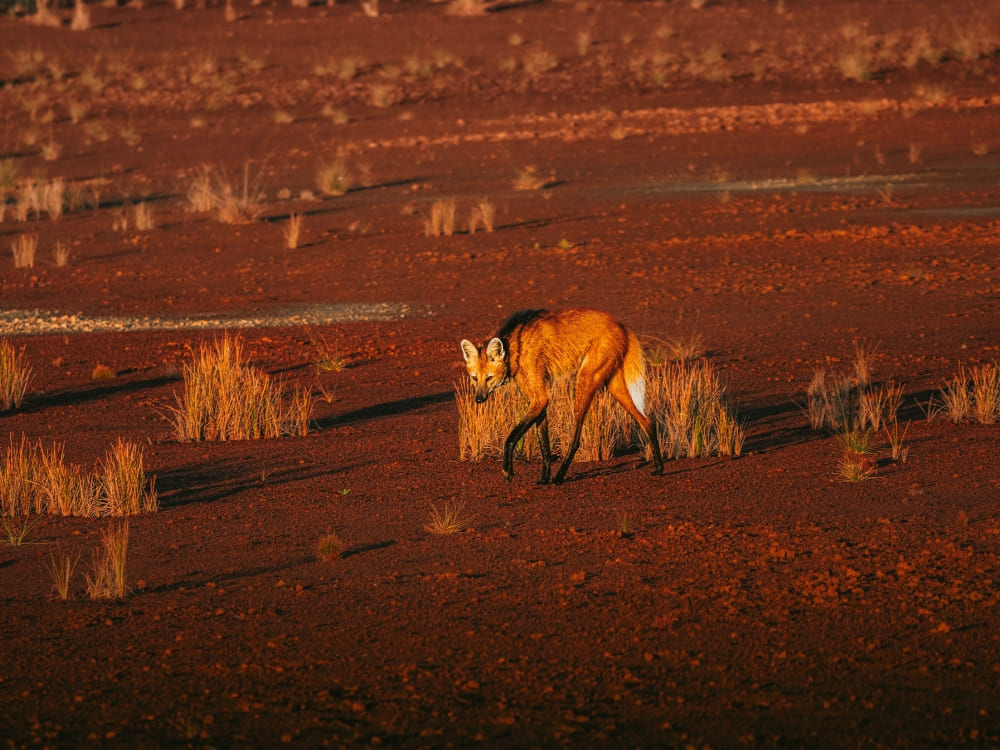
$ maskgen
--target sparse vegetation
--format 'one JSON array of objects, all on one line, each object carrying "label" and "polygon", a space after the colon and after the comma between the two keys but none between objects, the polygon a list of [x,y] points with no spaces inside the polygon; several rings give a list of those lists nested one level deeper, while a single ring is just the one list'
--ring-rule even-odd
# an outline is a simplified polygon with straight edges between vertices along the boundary
[{"label": "sparse vegetation", "polygon": [[11,245],[11,250],[13,257],[15,268],[29,268],[34,266],[38,247],[38,236],[34,234],[22,234],[15,237]]},{"label": "sparse vegetation", "polygon": [[53,248],[53,260],[56,266],[63,267],[69,264],[71,257],[71,251],[69,245],[66,241],[61,240],[56,242]]},{"label": "sparse vegetation", "polygon": [[468,529],[474,518],[465,513],[465,502],[445,502],[441,510],[431,504],[431,519],[425,528],[432,533],[442,535],[448,535],[462,532]]},{"label": "sparse vegetation", "polygon": [[338,159],[331,162],[322,164],[317,171],[316,178],[316,187],[324,194],[330,196],[340,196],[346,194],[351,187],[352,181],[351,175],[343,159]]},{"label": "sparse vegetation", "polygon": [[260,175],[251,178],[250,163],[245,162],[241,181],[236,184],[222,171],[206,166],[201,167],[192,180],[186,192],[189,206],[194,212],[212,212],[221,223],[237,225],[251,223],[259,219],[263,211],[264,192],[260,184]]},{"label": "sparse vegetation", "polygon": [[0,462],[0,513],[9,516],[46,513],[58,515],[85,516],[121,516],[156,511],[159,505],[152,481],[147,479],[144,472],[142,451],[135,445],[119,439],[100,462],[94,474],[86,474],[77,467],[65,463],[63,445],[54,444],[47,448],[40,442],[32,444],[23,436],[19,443],[11,441]]},{"label": "sparse vegetation", "polygon": [[294,391],[289,404],[285,404],[285,392],[266,373],[245,363],[242,342],[227,335],[209,346],[202,345],[190,364],[184,367],[184,392],[177,396],[177,405],[171,412],[178,438],[182,440],[241,440],[306,434],[312,409],[308,392]]},{"label": "sparse vegetation", "polygon": [[334,533],[330,533],[323,536],[320,540],[317,547],[317,558],[322,561],[331,562],[340,558],[343,554],[345,549],[345,545],[338,535]]},{"label": "sparse vegetation", "polygon": [[903,386],[892,381],[874,387],[871,378],[873,362],[877,352],[878,346],[866,346],[856,342],[854,359],[852,364],[853,374],[829,374],[824,370],[817,370],[807,390],[807,412],[812,428],[817,430],[827,428],[835,431],[859,429],[867,427],[877,431],[885,424],[895,423],[903,398]]},{"label": "sparse vegetation", "polygon": [[292,212],[287,223],[282,228],[286,249],[292,250],[298,247],[301,232],[303,217],[301,213]]},{"label": "sparse vegetation", "polygon": [[148,231],[155,228],[155,220],[153,216],[152,208],[149,203],[142,201],[135,204],[133,208],[133,215],[136,229],[139,231]]},{"label": "sparse vegetation", "polygon": [[546,186],[550,180],[540,174],[535,166],[529,165],[520,169],[515,176],[513,183],[513,189],[520,191],[525,191],[538,190]]},{"label": "sparse vegetation", "polygon": [[496,209],[494,204],[488,198],[481,198],[470,210],[468,225],[469,233],[472,234],[476,232],[481,224],[486,232],[493,232],[494,226]]},{"label": "sparse vegetation", "polygon": [[102,532],[101,546],[94,554],[90,573],[86,575],[86,589],[90,599],[108,599],[115,600],[125,598],[129,592],[126,581],[126,568],[129,537],[129,525],[126,520],[109,526]]},{"label": "sparse vegetation", "polygon": [[1000,419],[1000,366],[996,362],[975,366],[968,372],[961,366],[958,374],[947,382],[941,390],[938,398],[933,400],[929,412],[933,417],[942,414],[955,423],[966,421],[972,421],[984,424],[996,424]]},{"label": "sparse vegetation", "polygon": [[79,560],[79,555],[73,555],[60,551],[54,551],[49,554],[47,566],[50,575],[53,581],[53,590],[57,598],[65,601],[69,599],[72,578]]},{"label": "sparse vegetation", "polygon": [[696,457],[716,454],[734,456],[741,455],[746,431],[726,401],[725,388],[711,364],[706,359],[692,362],[678,361],[650,367],[647,377],[647,397],[649,408],[660,433],[661,447],[666,457]]},{"label": "sparse vegetation", "polygon": [[451,236],[455,229],[455,219],[456,203],[454,198],[436,200],[431,206],[429,216],[425,218],[425,235],[430,236]]},{"label": "sparse vegetation", "polygon": [[653,364],[659,366],[668,362],[696,360],[704,356],[705,352],[703,337],[700,333],[694,332],[684,336],[666,340],[650,338],[650,343],[646,346],[648,359]]},{"label": "sparse vegetation", "polygon": [[26,542],[28,535],[31,531],[39,522],[37,518],[33,519],[29,515],[15,516],[10,516],[4,515],[0,517],[0,525],[8,542],[12,546],[20,546]]},{"label": "sparse vegetation", "polygon": [[32,376],[32,370],[26,359],[23,347],[20,351],[16,351],[8,339],[0,339],[0,410],[8,410],[20,407],[22,403]]},{"label": "sparse vegetation", "polygon": [[101,515],[126,516],[155,511],[160,509],[153,481],[146,476],[144,471],[143,451],[137,444],[124,441],[120,437],[97,466],[97,479],[100,490],[98,495],[104,507]]}]

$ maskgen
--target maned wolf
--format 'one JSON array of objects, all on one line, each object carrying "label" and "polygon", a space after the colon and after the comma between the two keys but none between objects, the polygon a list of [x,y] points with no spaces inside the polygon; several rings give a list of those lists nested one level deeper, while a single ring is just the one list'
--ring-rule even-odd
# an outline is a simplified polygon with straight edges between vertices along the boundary
[{"label": "maned wolf", "polygon": [[655,475],[663,474],[663,464],[655,428],[645,411],[645,362],[639,342],[634,333],[606,313],[588,309],[570,309],[565,311],[526,310],[515,313],[501,327],[497,335],[480,349],[467,340],[460,342],[468,372],[474,386],[476,403],[483,403],[495,389],[511,379],[530,400],[527,412],[506,438],[503,455],[503,471],[508,481],[512,479],[514,448],[531,426],[537,425],[539,445],[543,462],[540,483],[549,483],[552,462],[547,419],[551,381],[576,372],[575,401],[575,427],[572,442],[554,478],[555,483],[562,482],[579,446],[584,418],[596,394],[604,386],[637,422],[647,437],[652,453]]}]

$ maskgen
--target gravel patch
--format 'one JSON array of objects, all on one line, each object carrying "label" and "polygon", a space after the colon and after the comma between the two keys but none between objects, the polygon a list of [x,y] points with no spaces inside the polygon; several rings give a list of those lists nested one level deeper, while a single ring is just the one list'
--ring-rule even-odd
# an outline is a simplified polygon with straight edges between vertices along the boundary
[{"label": "gravel patch", "polygon": [[155,330],[208,329],[230,329],[319,325],[352,322],[391,321],[415,316],[409,305],[398,303],[373,303],[369,304],[338,304],[308,305],[254,316],[198,315],[173,318],[165,318],[146,316],[98,316],[38,310],[0,310],[0,335],[10,336],[55,333],[124,332]]}]

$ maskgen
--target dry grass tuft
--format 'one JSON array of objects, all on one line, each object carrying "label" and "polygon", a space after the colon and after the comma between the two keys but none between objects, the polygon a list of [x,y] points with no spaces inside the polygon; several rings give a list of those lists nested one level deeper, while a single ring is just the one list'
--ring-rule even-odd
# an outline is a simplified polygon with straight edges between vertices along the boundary
[{"label": "dry grass tuft", "polygon": [[679,361],[651,367],[647,375],[647,393],[650,409],[658,428],[664,455],[675,457],[696,457],[716,454],[735,456],[741,455],[746,430],[727,403],[724,386],[710,363],[704,359],[693,362]]},{"label": "dry grass tuft", "polygon": [[23,346],[20,351],[16,351],[8,339],[0,339],[0,410],[10,410],[21,406],[32,376],[32,370],[25,357]]},{"label": "dry grass tuft", "polygon": [[492,232],[494,228],[496,209],[494,204],[486,198],[482,198],[471,208],[468,221],[468,230],[470,234],[474,234],[481,224],[486,232]]},{"label": "dry grass tuft", "polygon": [[323,536],[319,541],[317,548],[317,558],[322,561],[331,562],[341,557],[345,550],[345,545],[336,533],[330,533]]},{"label": "dry grass tuft", "polygon": [[34,266],[37,253],[38,243],[38,236],[33,234],[22,234],[16,236],[11,244],[11,250],[13,257],[15,268],[29,268]]},{"label": "dry grass tuft", "polygon": [[522,191],[540,190],[550,183],[550,180],[540,174],[535,166],[528,165],[519,170],[515,177],[512,185],[515,190]]},{"label": "dry grass tuft", "polygon": [[488,400],[480,405],[476,403],[473,388],[468,378],[464,376],[455,385],[455,397],[459,420],[458,432],[459,438],[459,460],[479,461],[484,458],[500,456],[503,443],[516,421],[518,405],[517,390],[509,387],[495,390]]},{"label": "dry grass tuft", "polygon": [[227,336],[210,346],[202,345],[193,360],[184,370],[184,393],[177,397],[177,406],[171,410],[178,438],[182,440],[243,440],[305,434],[308,430],[311,412],[311,396],[300,390],[293,393],[290,406],[285,406],[283,389],[272,381],[269,375],[245,364],[242,343]]},{"label": "dry grass tuft", "polygon": [[147,202],[142,201],[134,205],[133,210],[133,215],[135,226],[138,231],[148,231],[154,229],[156,225],[152,208]]},{"label": "dry grass tuft", "polygon": [[447,14],[452,15],[466,17],[483,15],[487,12],[489,5],[487,0],[451,0],[446,10]]},{"label": "dry grass tuft", "polygon": [[876,388],[872,383],[872,365],[878,349],[877,345],[863,345],[856,342],[852,375],[834,374],[828,377],[826,371],[817,369],[807,390],[807,402],[806,411],[813,429],[851,430],[867,427],[878,431],[884,424],[894,423],[903,398],[903,387],[891,381]]},{"label": "dry grass tuft", "polygon": [[137,444],[125,442],[120,437],[97,466],[97,479],[100,489],[99,496],[104,508],[102,515],[125,516],[157,511],[160,507],[152,479],[148,479],[144,471],[143,451]]},{"label": "dry grass tuft", "polygon": [[126,582],[126,567],[129,536],[129,526],[127,520],[110,526],[102,533],[102,545],[93,557],[91,573],[86,575],[86,589],[90,599],[108,599],[115,600],[125,598],[129,592]]},{"label": "dry grass tuft", "polygon": [[323,164],[318,168],[316,176],[316,186],[323,194],[331,196],[340,196],[346,194],[352,186],[352,177],[343,159],[336,159],[335,161]]},{"label": "dry grass tuft", "polygon": [[[709,362],[694,363],[675,362],[649,366],[647,373],[648,412],[653,416],[665,454],[672,456],[740,455],[745,441],[745,427],[726,402],[725,389]],[[498,389],[482,404],[476,404],[472,387],[466,378],[455,385],[455,395],[459,416],[459,460],[475,460],[500,456],[505,439],[528,405],[515,388]],[[577,459],[583,461],[600,461],[642,445],[644,437],[636,424],[610,395],[602,390],[595,398],[584,420]],[[574,383],[572,378],[563,378],[553,384],[548,412],[550,438],[554,452],[564,451],[570,445],[574,429]],[[518,447],[518,456],[529,460],[538,457],[537,432],[533,428]]]},{"label": "dry grass tuft", "polygon": [[0,525],[8,542],[12,546],[20,546],[26,543],[28,535],[35,527],[39,523],[38,519],[33,519],[27,515],[22,516],[0,516]]},{"label": "dry grass tuft", "polygon": [[426,236],[451,236],[455,229],[455,222],[456,202],[454,198],[436,200],[431,206],[429,215],[424,220]]},{"label": "dry grass tuft", "polygon": [[443,535],[459,533],[468,529],[474,518],[465,514],[465,502],[458,502],[450,503],[446,502],[440,510],[431,504],[431,519],[425,528],[432,533]]},{"label": "dry grass tuft", "polygon": [[289,221],[282,229],[285,242],[285,248],[291,250],[298,248],[303,220],[303,215],[300,213],[292,212],[289,217]]},{"label": "dry grass tuft", "polygon": [[151,481],[144,474],[142,450],[135,445],[119,440],[99,463],[95,474],[88,474],[64,462],[62,445],[54,444],[47,450],[40,441],[34,445],[22,436],[20,443],[11,442],[0,462],[0,514],[19,515],[46,513],[69,516],[123,516],[159,510],[158,500]]},{"label": "dry grass tuft", "polygon": [[235,183],[223,172],[203,165],[188,187],[186,194],[191,210],[202,213],[212,212],[221,223],[238,225],[251,223],[259,219],[263,211],[264,192],[260,183],[260,174],[252,178],[250,172],[250,163],[246,162],[244,166],[242,180]]},{"label": "dry grass tuft", "polygon": [[65,601],[69,599],[71,582],[74,572],[79,561],[79,555],[72,556],[67,553],[60,551],[50,553],[47,566],[53,582],[53,590],[57,598]]},{"label": "dry grass tuft", "polygon": [[954,422],[973,421],[982,424],[996,424],[1000,419],[1000,366],[995,362],[973,367],[970,373],[961,366],[958,375],[947,382],[940,392],[940,401],[933,400],[930,411],[932,415],[943,414]]}]

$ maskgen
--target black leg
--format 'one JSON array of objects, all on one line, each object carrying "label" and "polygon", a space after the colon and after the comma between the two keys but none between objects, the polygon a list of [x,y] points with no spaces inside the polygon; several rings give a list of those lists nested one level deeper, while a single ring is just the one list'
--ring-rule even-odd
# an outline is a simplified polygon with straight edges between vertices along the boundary
[{"label": "black leg", "polygon": [[550,479],[552,459],[549,437],[547,415],[547,410],[543,410],[540,421],[537,426],[538,436],[538,442],[542,460],[542,470],[539,484],[545,484],[549,483]]}]

